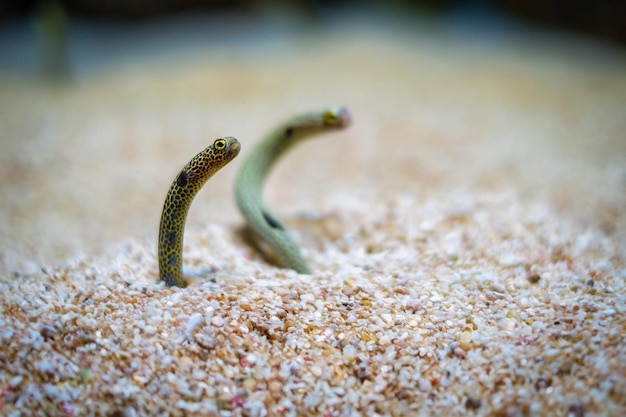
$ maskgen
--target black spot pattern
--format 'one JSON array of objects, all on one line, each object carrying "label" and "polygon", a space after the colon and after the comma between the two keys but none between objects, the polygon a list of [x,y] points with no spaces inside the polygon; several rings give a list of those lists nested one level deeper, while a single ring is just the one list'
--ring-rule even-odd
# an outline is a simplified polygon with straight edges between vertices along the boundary
[{"label": "black spot pattern", "polygon": [[213,144],[195,156],[183,169],[171,185],[166,197],[161,218],[159,237],[159,264],[160,276],[168,285],[182,287],[186,285],[182,275],[182,250],[185,220],[192,200],[208,179],[237,155],[240,147],[236,139],[232,138],[223,138],[227,143],[226,147],[220,151],[215,150]]},{"label": "black spot pattern", "polygon": [[334,107],[295,116],[266,136],[251,153],[248,159],[244,163],[237,177],[235,187],[236,200],[239,208],[249,224],[255,231],[273,250],[284,266],[304,274],[310,273],[298,247],[278,220],[265,210],[261,197],[264,183],[267,175],[276,161],[289,149],[299,143],[304,139],[316,134],[342,129],[348,126],[350,122],[350,117],[347,109],[340,107]]},{"label": "black spot pattern", "polygon": [[167,232],[165,238],[166,238],[166,242],[171,245],[175,244],[177,236],[177,233],[175,232]]},{"label": "black spot pattern", "polygon": [[183,169],[179,175],[176,182],[178,186],[183,187],[187,185],[188,181],[188,174]]},{"label": "black spot pattern", "polygon": [[262,213],[265,220],[272,228],[276,229],[285,230],[281,223],[275,218],[267,212],[263,211]]}]

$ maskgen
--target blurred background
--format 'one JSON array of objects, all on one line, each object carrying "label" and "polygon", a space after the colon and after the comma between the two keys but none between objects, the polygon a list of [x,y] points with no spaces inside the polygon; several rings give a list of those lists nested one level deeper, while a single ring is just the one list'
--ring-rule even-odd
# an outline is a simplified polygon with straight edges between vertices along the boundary
[{"label": "blurred background", "polygon": [[452,195],[479,196],[485,192],[509,192],[519,199],[548,202],[574,221],[598,228],[626,243],[626,2],[616,0],[580,1],[538,0],[321,1],[95,0],[39,1],[0,0],[0,272],[26,270],[71,256],[113,250],[128,239],[154,244],[164,195],[178,170],[217,136],[234,135],[243,143],[241,156],[209,182],[193,204],[187,229],[191,240],[194,228],[214,223],[242,224],[234,204],[231,187],[238,165],[266,131],[293,114],[339,103],[350,107],[355,124],[348,130],[298,147],[275,169],[266,193],[267,202],[288,225],[291,219],[365,207],[409,193],[419,201],[439,201]]},{"label": "blurred background", "polygon": [[[311,30],[330,23],[339,24],[348,16],[355,13],[397,15],[414,20],[414,24],[432,24],[480,28],[484,25],[503,27],[529,26],[587,37],[616,45],[626,45],[626,3],[620,0],[576,1],[554,0],[443,0],[384,1],[316,0],[287,1],[273,0],[139,0],[124,1],[102,0],[1,0],[0,5],[0,69],[21,72],[42,71],[46,76],[61,77],[129,55],[156,53],[158,49],[180,46],[182,40],[188,49],[190,40],[216,42],[252,34],[258,35],[259,24],[268,32],[266,36],[295,26]],[[216,17],[229,23],[215,32],[206,26],[214,26]]]}]

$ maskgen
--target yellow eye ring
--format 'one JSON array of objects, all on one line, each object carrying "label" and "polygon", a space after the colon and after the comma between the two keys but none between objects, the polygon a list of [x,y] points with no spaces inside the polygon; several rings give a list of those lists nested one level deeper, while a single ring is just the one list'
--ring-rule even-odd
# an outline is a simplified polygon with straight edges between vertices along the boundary
[{"label": "yellow eye ring", "polygon": [[339,115],[334,111],[329,111],[331,110],[324,112],[324,120],[325,124],[330,125],[336,124],[337,123],[339,119]]},{"label": "yellow eye ring", "polygon": [[227,145],[226,141],[223,139],[218,139],[214,142],[213,146],[216,150],[220,151],[225,149]]}]

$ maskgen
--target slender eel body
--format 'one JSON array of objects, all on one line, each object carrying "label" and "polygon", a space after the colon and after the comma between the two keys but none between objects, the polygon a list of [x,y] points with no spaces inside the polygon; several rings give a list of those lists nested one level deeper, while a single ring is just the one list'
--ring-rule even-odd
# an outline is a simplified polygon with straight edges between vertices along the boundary
[{"label": "slender eel body", "polygon": [[262,200],[262,188],[268,174],[275,162],[290,148],[304,139],[315,134],[340,129],[349,125],[350,119],[348,111],[340,106],[297,116],[288,121],[264,137],[241,167],[236,180],[235,189],[236,200],[240,210],[253,230],[271,247],[284,267],[290,268],[302,274],[310,274],[309,269],[298,247],[284,228],[264,207]]},{"label": "slender eel body", "polygon": [[192,200],[209,178],[238,155],[240,148],[239,142],[234,137],[224,137],[216,140],[208,147],[194,157],[181,171],[171,185],[167,194],[162,213],[160,224],[158,247],[158,252],[160,279],[170,286],[186,287],[186,283],[183,277],[182,268],[182,254],[184,230],[186,219]]}]

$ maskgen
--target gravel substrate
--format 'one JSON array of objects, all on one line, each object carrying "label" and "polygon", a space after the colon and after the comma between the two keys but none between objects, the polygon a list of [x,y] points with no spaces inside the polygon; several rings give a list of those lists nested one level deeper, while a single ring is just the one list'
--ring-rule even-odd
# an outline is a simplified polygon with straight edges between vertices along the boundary
[{"label": "gravel substrate", "polygon": [[[160,415],[245,416],[620,416],[626,415],[626,161],[626,57],[624,52],[542,34],[527,37],[464,35],[453,25],[443,28],[394,25],[381,31],[378,18],[362,23],[330,22],[319,38],[269,22],[266,37],[248,33],[222,47],[209,45],[191,57],[183,50],[131,62],[80,74],[64,87],[0,76],[0,414],[8,416]],[[307,277],[269,264],[246,243],[232,194],[233,179],[240,162],[264,132],[294,113],[339,104],[348,106],[355,122],[350,129],[300,145],[281,162],[269,180],[265,195],[270,210],[292,231],[314,273]],[[216,137],[233,134],[242,144],[242,156],[209,181],[192,205],[185,235],[184,270],[191,284],[187,289],[168,288],[157,282],[156,239],[159,217],[167,188],[184,163]],[[214,35],[247,30],[216,22]],[[128,37],[130,52],[149,49]]]},{"label": "gravel substrate", "polygon": [[580,230],[540,204],[520,205],[515,195],[496,194],[423,202],[405,194],[386,204],[366,203],[367,211],[330,211],[312,220],[306,216],[292,223],[316,273],[308,277],[267,266],[241,243],[238,230],[214,224],[189,233],[185,251],[186,273],[195,281],[189,289],[171,289],[156,283],[157,274],[153,243],[128,242],[113,258],[88,258],[68,261],[65,265],[2,279],[1,354],[3,412],[12,417],[19,409],[39,409],[50,415],[84,415],[88,412],[112,415],[174,414],[237,415],[461,415],[469,412],[481,415],[621,415],[626,408],[626,347],[622,341],[626,330],[626,272],[611,241],[596,230]]}]

